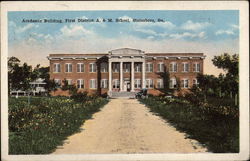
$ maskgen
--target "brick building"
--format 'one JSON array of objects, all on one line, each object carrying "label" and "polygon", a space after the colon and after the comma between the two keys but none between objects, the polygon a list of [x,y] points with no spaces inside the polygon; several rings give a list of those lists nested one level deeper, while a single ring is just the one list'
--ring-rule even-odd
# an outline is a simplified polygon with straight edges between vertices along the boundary
[{"label": "brick building", "polygon": [[[63,80],[66,79],[69,84],[75,84],[80,91],[107,93],[111,95],[118,92],[135,92],[143,88],[147,88],[150,94],[159,94],[162,88],[164,88],[164,83],[163,76],[168,71],[170,80],[169,85],[170,88],[175,88],[177,83],[176,78],[180,79],[182,89],[189,89],[193,84],[197,84],[197,78],[196,80],[197,73],[203,73],[203,60],[205,57],[203,53],[146,53],[140,50],[127,48],[122,48],[120,49],[112,50],[108,53],[96,54],[50,54],[48,58],[50,62],[50,78],[53,79],[61,85]],[[55,93],[55,95],[67,95],[67,92],[59,89]]]}]

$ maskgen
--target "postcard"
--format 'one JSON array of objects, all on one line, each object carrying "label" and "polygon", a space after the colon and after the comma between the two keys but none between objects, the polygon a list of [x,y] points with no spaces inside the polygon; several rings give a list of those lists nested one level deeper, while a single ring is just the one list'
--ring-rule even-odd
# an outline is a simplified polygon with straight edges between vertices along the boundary
[{"label": "postcard", "polygon": [[245,160],[249,159],[249,39],[248,3],[243,1],[239,2],[229,1],[202,2],[197,1],[189,2],[114,1],[94,2],[53,2],[1,2],[1,139],[1,159],[6,161],[17,160]]}]

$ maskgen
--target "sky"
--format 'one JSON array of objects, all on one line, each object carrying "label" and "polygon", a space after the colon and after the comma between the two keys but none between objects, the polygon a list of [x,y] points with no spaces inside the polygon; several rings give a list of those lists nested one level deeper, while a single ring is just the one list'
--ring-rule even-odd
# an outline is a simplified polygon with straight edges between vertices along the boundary
[{"label": "sky", "polygon": [[[186,11],[182,10],[178,11],[170,10],[148,10],[132,11],[127,11],[36,11],[8,12],[8,56],[14,56],[18,58],[22,61],[32,65],[41,64],[41,66],[48,66],[50,61],[46,58],[49,54],[64,53],[70,54],[87,53],[106,53],[111,50],[119,48],[133,48],[142,50],[146,52],[177,53],[187,52],[204,53],[206,56],[204,67],[204,73],[217,75],[223,71],[218,69],[212,64],[211,60],[214,56],[226,53],[232,54],[239,53],[239,11],[235,10],[208,10]],[[93,18],[94,22],[78,22],[78,19],[84,20]],[[133,22],[134,19],[144,20],[147,19],[147,22]],[[57,20],[57,22],[48,23],[43,20]],[[116,19],[125,20],[130,22],[116,22]],[[41,20],[41,22],[26,22],[30,20]],[[72,19],[76,22],[69,22],[65,19]],[[106,22],[111,18],[114,22]],[[99,22],[95,22],[98,18]]]}]

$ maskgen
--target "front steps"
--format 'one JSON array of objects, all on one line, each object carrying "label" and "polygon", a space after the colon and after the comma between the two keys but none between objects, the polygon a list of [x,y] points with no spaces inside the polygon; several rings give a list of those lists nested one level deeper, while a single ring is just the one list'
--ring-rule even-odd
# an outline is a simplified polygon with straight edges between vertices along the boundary
[{"label": "front steps", "polygon": [[121,92],[111,92],[110,95],[111,98],[135,98],[135,94],[138,92],[128,92],[125,91]]}]

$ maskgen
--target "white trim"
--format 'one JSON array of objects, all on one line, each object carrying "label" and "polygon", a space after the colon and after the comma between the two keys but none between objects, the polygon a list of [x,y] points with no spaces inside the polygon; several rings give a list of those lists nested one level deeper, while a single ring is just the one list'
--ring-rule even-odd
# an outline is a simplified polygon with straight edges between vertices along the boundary
[{"label": "white trim", "polygon": [[[151,73],[154,72],[154,67],[153,62],[148,62],[144,65],[146,65],[146,68],[145,69],[147,73]],[[148,65],[152,65],[152,71],[150,70],[150,71],[147,69],[151,69]]]},{"label": "white trim", "polygon": [[[183,72],[185,72],[186,73],[190,71],[190,67],[188,62],[182,62],[182,68],[183,66],[182,71]],[[186,70],[186,64],[188,68]]]},{"label": "white trim", "polygon": [[[146,79],[146,88],[151,89],[155,88],[154,87],[154,84],[153,79]],[[151,83],[152,83],[153,84],[151,84]],[[152,88],[151,86],[152,85]],[[148,86],[148,87],[147,88],[147,86]]]},{"label": "white trim", "polygon": [[[108,88],[108,79],[101,79],[101,88],[104,88],[105,89]],[[104,85],[103,87],[102,85]],[[103,84],[103,83],[105,83]]]},{"label": "white trim", "polygon": [[[173,61],[175,62],[171,62],[169,65],[169,71],[172,72],[178,72],[178,66],[177,62]],[[176,65],[176,69],[175,71],[175,67]],[[171,66],[172,64],[172,68]]]},{"label": "white trim", "polygon": [[[164,88],[164,84],[163,79],[157,79],[157,88],[161,89]],[[160,87],[159,85],[160,83]],[[159,83],[159,84],[158,85],[158,83]]]},{"label": "white trim", "polygon": [[[85,88],[84,84],[84,80],[82,79],[77,79],[77,87],[79,89],[84,89]],[[78,84],[78,80],[80,83],[80,84]],[[80,85],[80,87],[78,87],[78,85]]]},{"label": "white trim", "polygon": [[[159,63],[157,63],[157,72],[164,72],[164,62],[159,62]],[[161,65],[159,66],[159,65]],[[160,68],[159,68],[160,67]]]},{"label": "white trim", "polygon": [[[72,73],[73,69],[73,67],[72,63],[65,63],[65,73]],[[69,66],[71,65],[71,71],[69,70],[70,68]]]},{"label": "white trim", "polygon": [[[89,89],[97,89],[97,80],[95,79],[90,79],[89,82]],[[93,83],[92,85],[92,81],[94,81],[94,87],[92,87]]]},{"label": "white trim", "polygon": [[[76,70],[77,73],[82,73],[85,72],[85,67],[84,63],[77,63]],[[80,69],[79,67],[80,71],[79,72],[77,71],[78,69],[78,65],[80,65]],[[82,65],[82,66],[81,67],[81,65]]]},{"label": "white trim", "polygon": [[[53,73],[60,73],[61,71],[61,64],[59,63],[53,63]],[[56,69],[55,67],[56,64]],[[58,66],[59,64],[59,68]],[[58,71],[58,69],[59,69],[59,70]]]},{"label": "white trim", "polygon": [[135,84],[134,82],[135,89],[139,89],[143,86],[142,85],[141,79],[135,79]]},{"label": "white trim", "polygon": [[91,63],[89,63],[89,73],[96,73],[97,71],[97,66],[95,62]]}]

